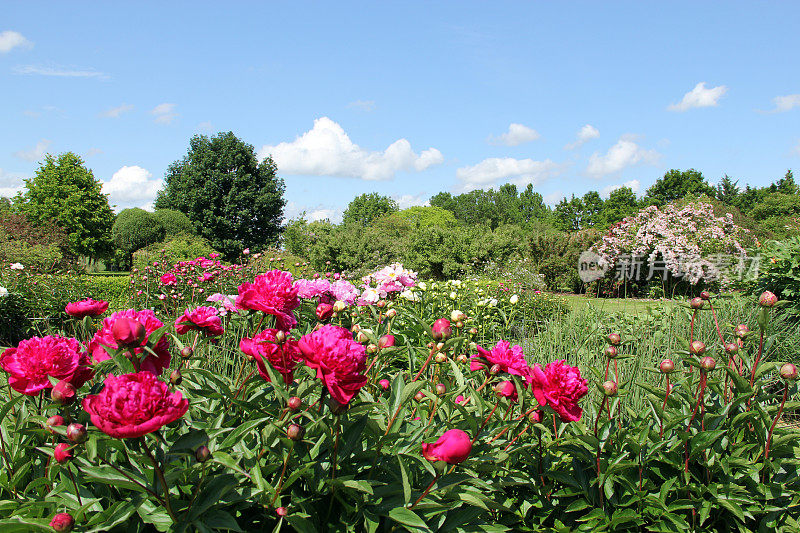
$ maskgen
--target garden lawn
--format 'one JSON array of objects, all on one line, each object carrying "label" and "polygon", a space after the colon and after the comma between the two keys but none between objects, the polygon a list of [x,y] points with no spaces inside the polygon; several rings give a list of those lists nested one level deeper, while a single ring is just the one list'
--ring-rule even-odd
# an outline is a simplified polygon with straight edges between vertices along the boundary
[{"label": "garden lawn", "polygon": [[664,308],[673,306],[674,302],[670,300],[655,300],[624,298],[597,298],[585,295],[567,294],[559,294],[559,296],[565,300],[570,308],[574,311],[584,310],[590,306],[598,310],[610,313],[615,313],[619,312],[636,315],[647,312],[648,307],[655,308]]}]

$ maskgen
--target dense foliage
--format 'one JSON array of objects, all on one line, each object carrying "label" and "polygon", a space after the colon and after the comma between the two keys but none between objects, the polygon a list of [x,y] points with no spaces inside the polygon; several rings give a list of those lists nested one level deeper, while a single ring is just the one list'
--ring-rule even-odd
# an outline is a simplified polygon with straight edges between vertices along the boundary
[{"label": "dense foliage", "polygon": [[112,227],[112,238],[117,249],[124,257],[123,263],[126,269],[130,267],[131,255],[139,249],[162,240],[166,234],[165,228],[159,219],[154,214],[139,208],[130,208],[123,210],[118,214]]}]

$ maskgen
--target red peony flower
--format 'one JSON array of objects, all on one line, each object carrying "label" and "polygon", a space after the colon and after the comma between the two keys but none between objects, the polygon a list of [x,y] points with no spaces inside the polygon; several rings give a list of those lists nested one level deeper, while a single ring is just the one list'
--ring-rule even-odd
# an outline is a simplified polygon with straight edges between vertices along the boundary
[{"label": "red peony flower", "polygon": [[74,518],[68,513],[59,513],[54,516],[49,525],[58,533],[66,533],[72,531],[75,523]]},{"label": "red peony flower", "polygon": [[422,453],[425,458],[430,461],[444,461],[449,464],[457,464],[462,462],[468,458],[472,448],[472,440],[467,433],[459,429],[450,429],[442,434],[434,444],[422,443]]},{"label": "red peony flower", "polygon": [[529,373],[530,369],[524,357],[522,349],[519,345],[510,346],[508,341],[500,340],[495,347],[488,351],[478,345],[477,348],[478,353],[471,356],[470,367],[471,371],[482,370],[488,372],[491,367],[499,364],[500,372],[504,372],[512,375],[525,376]]},{"label": "red peony flower", "polygon": [[317,370],[317,377],[323,381],[332,397],[341,404],[347,404],[367,382],[367,377],[362,374],[366,368],[366,356],[364,346],[354,341],[348,329],[328,324],[301,338],[298,345],[309,367]]},{"label": "red peony flower", "polygon": [[88,298],[84,300],[68,303],[65,308],[65,312],[70,315],[77,318],[83,318],[87,316],[95,317],[101,315],[108,309],[109,303],[101,300],[99,301]]},{"label": "red peony flower", "polygon": [[201,306],[191,310],[186,310],[181,317],[178,317],[175,321],[176,332],[181,335],[193,330],[200,331],[209,336],[218,336],[223,334],[224,332],[218,310],[213,307]]},{"label": "red peony flower", "polygon": [[578,368],[567,365],[564,360],[557,360],[546,365],[544,370],[537,364],[531,369],[527,379],[539,404],[543,407],[548,406],[554,410],[563,422],[579,421],[582,415],[582,410],[578,404],[579,400],[588,393],[588,388],[586,380],[582,378]]},{"label": "red peony flower", "polygon": [[82,347],[77,340],[58,336],[47,336],[42,338],[36,337],[21,341],[17,348],[8,348],[0,356],[0,366],[9,374],[8,383],[17,392],[28,395],[36,395],[40,390],[53,388],[49,377],[68,381],[76,388],[80,388],[92,375],[87,355],[81,351]]},{"label": "red peony flower", "polygon": [[253,283],[245,282],[238,287],[238,295],[235,302],[238,309],[244,309],[260,311],[276,316],[276,328],[286,331],[295,326],[297,322],[292,311],[300,305],[298,297],[298,289],[292,285],[292,274],[279,270],[272,270],[256,277]]},{"label": "red peony flower", "polygon": [[66,443],[60,443],[55,447],[54,452],[54,458],[57,463],[62,464],[69,460],[73,458],[70,445]]},{"label": "red peony flower", "polygon": [[276,342],[276,334],[281,330],[275,329],[267,329],[250,338],[243,338],[240,342],[240,350],[254,358],[261,376],[267,381],[271,381],[266,368],[267,362],[283,376],[283,381],[287,384],[293,382],[293,371],[298,362],[302,360],[297,341],[288,337],[282,344]]},{"label": "red peony flower", "polygon": [[[115,350],[118,346],[112,330],[115,322],[119,319],[132,319],[141,323],[146,330],[145,342],[150,334],[164,325],[155,315],[152,310],[147,309],[140,311],[130,309],[115,313],[103,320],[100,330],[94,336],[87,348],[93,363],[109,359],[110,357],[105,347]],[[140,359],[140,369],[159,375],[170,363],[169,343],[166,336],[162,336],[152,351],[158,355],[154,356],[140,347],[133,349]],[[141,359],[143,353],[147,354]]]},{"label": "red peony flower", "polygon": [[99,394],[87,396],[83,401],[83,409],[89,413],[93,424],[108,435],[117,438],[135,438],[157,430],[183,416],[188,409],[188,402],[178,390],[170,394],[168,385],[149,372],[145,371],[117,376],[110,375],[106,378],[104,387]]}]

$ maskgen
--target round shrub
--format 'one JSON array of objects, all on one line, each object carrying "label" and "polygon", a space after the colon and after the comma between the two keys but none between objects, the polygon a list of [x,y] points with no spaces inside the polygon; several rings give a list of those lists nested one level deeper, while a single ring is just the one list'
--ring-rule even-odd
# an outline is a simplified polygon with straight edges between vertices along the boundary
[{"label": "round shrub", "polygon": [[169,237],[182,234],[196,234],[195,230],[190,219],[181,211],[170,209],[156,209],[152,214],[161,224],[164,228],[166,233],[166,237]]},{"label": "round shrub", "polygon": [[132,208],[121,211],[117,216],[112,228],[112,238],[116,247],[126,253],[130,254],[150,244],[163,240],[166,234],[164,226],[153,214],[139,208]]}]

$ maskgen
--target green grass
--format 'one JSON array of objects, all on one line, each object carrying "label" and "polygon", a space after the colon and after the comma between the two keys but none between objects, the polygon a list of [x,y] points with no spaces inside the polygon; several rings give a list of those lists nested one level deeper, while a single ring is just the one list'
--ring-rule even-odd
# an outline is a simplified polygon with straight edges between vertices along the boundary
[{"label": "green grass", "polygon": [[597,298],[585,295],[567,294],[559,294],[558,296],[564,299],[569,307],[576,313],[589,308],[593,308],[601,312],[612,313],[620,313],[636,315],[647,312],[649,308],[661,308],[673,306],[676,302],[668,300],[650,300],[627,298]]}]

